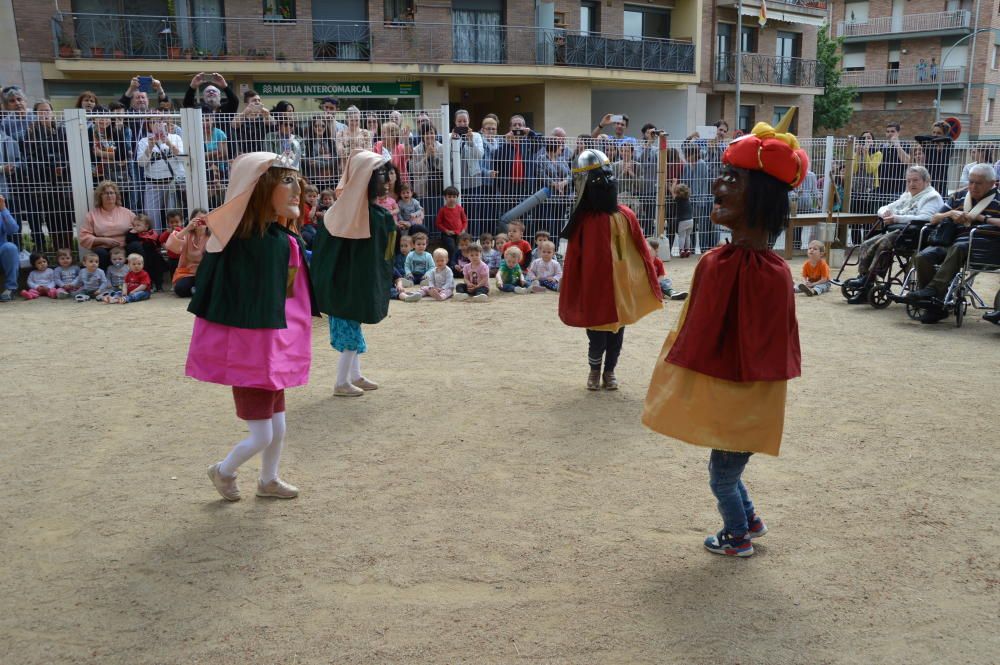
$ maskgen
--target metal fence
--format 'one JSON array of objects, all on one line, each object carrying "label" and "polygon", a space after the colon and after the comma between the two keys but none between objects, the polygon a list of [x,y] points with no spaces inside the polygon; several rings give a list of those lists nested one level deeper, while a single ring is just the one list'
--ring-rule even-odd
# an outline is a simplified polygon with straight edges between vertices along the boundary
[{"label": "metal fence", "polygon": [[493,12],[455,11],[451,23],[399,21],[339,21],[331,20],[201,16],[163,16],[73,13],[63,13],[52,19],[54,53],[61,58],[186,59],[190,60],[351,61],[382,63],[463,63],[560,66],[684,73],[694,73],[695,47],[693,41],[606,33],[593,33],[556,28],[502,25]]},{"label": "metal fence", "polygon": [[[23,230],[12,239],[26,251],[51,251],[75,245],[75,234],[95,205],[93,190],[101,181],[115,181],[127,209],[150,216],[156,229],[164,228],[166,211],[217,207],[223,200],[232,159],[247,151],[264,150],[288,154],[317,191],[315,222],[329,203],[351,148],[362,147],[384,153],[392,162],[392,192],[382,203],[394,212],[402,228],[421,221],[436,241],[435,220],[447,185],[458,187],[472,235],[503,232],[512,219],[523,221],[529,241],[541,230],[557,241],[575,198],[570,168],[576,155],[592,146],[607,153],[618,181],[619,201],[634,210],[647,236],[656,235],[662,218],[663,232],[675,255],[686,248],[677,236],[693,226],[688,248],[697,253],[717,244],[729,232],[711,223],[712,185],[720,170],[724,144],[704,141],[658,143],[656,136],[642,142],[633,138],[545,135],[526,130],[522,133],[487,122],[469,129],[451,127],[447,106],[437,109],[407,112],[271,113],[253,107],[236,114],[203,114],[199,109],[183,109],[180,114],[88,113],[74,109],[57,118],[44,107],[33,116],[6,114],[0,124],[0,190]],[[925,137],[893,144],[828,137],[801,141],[812,163],[801,186],[789,194],[794,214],[801,216],[828,211],[870,216],[904,192],[906,166],[919,163],[929,169],[934,187],[944,194],[964,186],[969,164],[983,162],[1000,165],[1000,142],[958,143]],[[791,241],[797,249],[812,237],[812,228],[797,229]],[[408,216],[413,198],[421,204],[423,215]],[[853,228],[849,242],[857,242],[867,226]],[[678,184],[687,187],[689,206],[683,203]]]}]

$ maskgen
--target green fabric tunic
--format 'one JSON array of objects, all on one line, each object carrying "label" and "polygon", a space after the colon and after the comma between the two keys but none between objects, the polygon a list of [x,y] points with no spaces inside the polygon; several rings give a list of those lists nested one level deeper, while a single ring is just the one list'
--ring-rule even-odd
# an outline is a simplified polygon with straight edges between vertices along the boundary
[{"label": "green fabric tunic", "polygon": [[378,206],[369,204],[369,218],[371,237],[364,239],[348,239],[331,236],[321,223],[314,240],[311,270],[320,311],[331,316],[367,324],[376,324],[388,314],[389,290],[392,284],[396,226],[390,213]]},{"label": "green fabric tunic", "polygon": [[[256,329],[263,328],[286,328],[285,303],[287,290],[294,277],[289,271],[290,235],[295,238],[302,256],[302,265],[309,277],[302,239],[278,223],[271,223],[263,235],[246,238],[233,237],[221,252],[205,254],[196,272],[195,291],[187,311],[212,322],[238,328]],[[310,298],[313,314],[318,316],[315,294],[310,286]]]}]

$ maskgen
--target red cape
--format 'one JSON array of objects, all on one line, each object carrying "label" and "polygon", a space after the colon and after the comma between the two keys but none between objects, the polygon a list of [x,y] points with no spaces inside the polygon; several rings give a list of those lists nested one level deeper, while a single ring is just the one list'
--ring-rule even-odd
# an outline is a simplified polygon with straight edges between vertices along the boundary
[{"label": "red cape", "polygon": [[[609,214],[602,212],[583,212],[568,239],[559,296],[559,318],[567,325],[575,327],[593,327],[607,325],[619,321],[612,280],[611,236]],[[650,287],[656,295],[661,292],[649,248],[634,212],[626,206],[618,205],[619,210],[628,220],[633,242],[643,258]]]},{"label": "red cape", "polygon": [[791,275],[786,261],[772,251],[757,251],[730,244],[710,251],[700,258],[693,280],[685,320],[665,361],[713,377],[734,382],[781,381],[798,377],[801,373],[801,356]]}]

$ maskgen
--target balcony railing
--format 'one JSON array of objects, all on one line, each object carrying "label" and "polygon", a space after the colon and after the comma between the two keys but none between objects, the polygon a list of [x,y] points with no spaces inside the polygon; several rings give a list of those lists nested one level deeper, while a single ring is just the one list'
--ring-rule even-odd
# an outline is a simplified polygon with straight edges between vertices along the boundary
[{"label": "balcony railing", "polygon": [[946,31],[957,31],[970,29],[971,23],[971,13],[965,9],[954,11],[907,15],[899,17],[884,17],[870,18],[864,22],[844,21],[839,21],[837,25],[837,36],[846,38],[878,35]]},{"label": "balcony railing", "polygon": [[66,14],[52,23],[56,55],[61,58],[220,59],[233,60],[353,61],[381,63],[543,65],[683,73],[694,73],[695,45],[689,41],[624,36],[522,26],[328,21],[302,19],[278,21],[253,18],[140,16],[136,15]]},{"label": "balcony railing", "polygon": [[[798,87],[823,87],[823,69],[819,61],[792,57],[782,57],[748,53],[742,54],[741,83],[750,84]],[[717,54],[715,65],[715,81],[721,83],[736,83],[736,54]]]},{"label": "balcony railing", "polygon": [[854,71],[846,71],[841,73],[841,85],[860,89],[869,88],[880,88],[900,86],[923,86],[933,87],[939,84],[962,84],[966,79],[966,71],[964,67],[942,69],[932,74],[929,67],[922,69],[918,68]]}]

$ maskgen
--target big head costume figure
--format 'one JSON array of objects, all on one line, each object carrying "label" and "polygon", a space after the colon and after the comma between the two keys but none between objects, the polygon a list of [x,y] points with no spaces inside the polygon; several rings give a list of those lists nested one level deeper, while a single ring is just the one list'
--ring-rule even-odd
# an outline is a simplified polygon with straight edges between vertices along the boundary
[{"label": "big head costume figure", "polygon": [[709,251],[700,260],[692,280],[689,297],[675,330],[668,336],[656,366],[647,397],[643,423],[659,432],[694,444],[724,450],[778,454],[783,429],[786,381],[800,375],[800,352],[790,270],[784,260],[768,248],[768,237],[786,227],[789,213],[788,192],[801,181],[808,169],[808,158],[793,135],[786,132],[794,108],[777,128],[759,122],[750,134],[733,141],[722,156],[723,171],[712,187],[715,198],[712,221],[733,230],[733,243]]},{"label": "big head costume figure", "polygon": [[376,198],[385,192],[387,185],[386,158],[373,152],[359,149],[352,152],[337,190],[337,201],[327,212],[315,238],[312,268],[320,310],[330,316],[330,346],[341,352],[334,394],[338,396],[361,396],[364,391],[377,389],[377,384],[361,376],[359,355],[368,349],[359,325],[377,323],[387,316],[392,273],[396,228],[392,215],[375,203]]},{"label": "big head costume figure", "polygon": [[212,233],[197,272],[195,289],[189,309],[196,317],[186,365],[186,375],[204,381],[232,386],[237,416],[247,422],[250,436],[237,444],[225,459],[211,466],[208,474],[219,493],[230,502],[242,498],[236,483],[236,470],[253,455],[263,453],[257,496],[293,499],[299,490],[278,477],[278,466],[286,431],[284,389],[308,383],[311,360],[312,315],[318,315],[312,292],[304,247],[294,225],[299,213],[301,178],[286,159],[273,153],[257,152],[242,155],[233,162],[225,203],[204,218]]},{"label": "big head costume figure", "polygon": [[617,201],[617,184],[607,157],[599,150],[585,150],[578,158],[573,170],[576,201],[569,220],[561,233],[568,241],[559,300],[559,317],[567,325],[587,328],[590,343],[588,389],[617,389],[617,382],[614,371],[622,343],[625,326],[662,307],[661,293],[651,255],[635,213]]}]

